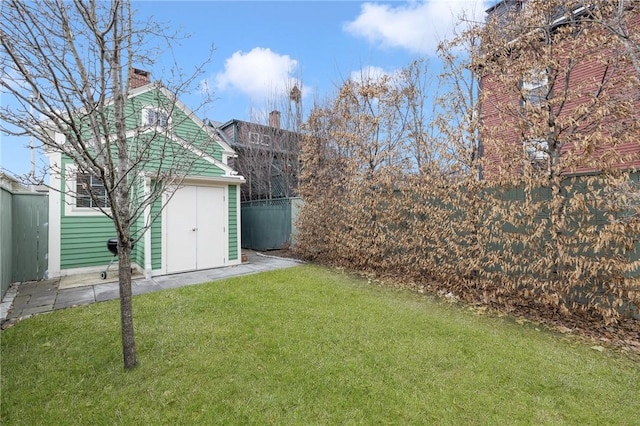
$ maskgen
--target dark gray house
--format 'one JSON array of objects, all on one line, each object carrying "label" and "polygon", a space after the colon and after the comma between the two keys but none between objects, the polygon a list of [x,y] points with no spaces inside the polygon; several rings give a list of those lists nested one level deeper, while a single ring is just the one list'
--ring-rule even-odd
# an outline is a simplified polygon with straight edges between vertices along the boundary
[{"label": "dark gray house", "polygon": [[241,188],[241,201],[268,200],[272,199],[293,197],[297,195],[299,168],[299,133],[280,128],[280,112],[272,111],[269,115],[269,126],[235,119],[222,123],[212,121],[208,124],[215,128],[218,133],[237,153],[238,157],[229,160],[233,162],[230,166],[237,170],[239,174],[245,177],[245,182]]}]

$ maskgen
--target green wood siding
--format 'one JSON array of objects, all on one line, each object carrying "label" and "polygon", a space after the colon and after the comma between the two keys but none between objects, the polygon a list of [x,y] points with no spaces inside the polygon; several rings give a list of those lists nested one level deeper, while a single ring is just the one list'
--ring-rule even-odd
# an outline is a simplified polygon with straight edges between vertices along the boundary
[{"label": "green wood siding", "polygon": [[[60,243],[61,269],[68,269],[108,264],[112,257],[106,246],[107,240],[116,236],[113,222],[105,216],[97,216],[65,215],[65,196],[63,192],[61,202],[61,239]],[[126,126],[129,131],[140,127],[142,123],[142,112],[145,107],[162,108],[171,114],[170,131],[182,140],[203,151],[218,161],[222,161],[222,147],[212,141],[210,134],[202,128],[199,122],[186,115],[180,108],[170,106],[171,104],[159,90],[150,90],[129,100],[126,109]],[[153,172],[160,168],[166,170],[172,167],[183,169],[180,164],[189,164],[189,176],[219,177],[225,174],[224,170],[197,156],[169,138],[155,132],[151,134],[141,134],[131,139],[129,145],[134,151],[137,147],[150,144],[149,150],[145,151],[146,165],[144,169],[132,170],[132,177],[144,171]],[[151,257],[152,269],[157,270],[162,268],[162,220],[160,214],[162,202],[158,199],[152,206],[152,217],[158,215],[151,227]],[[231,260],[238,259],[238,207],[236,202],[237,186],[229,185],[229,251]],[[139,238],[132,254],[132,262],[144,268],[145,238]],[[140,237],[144,231],[144,217],[139,217],[132,225],[132,238]],[[62,191],[65,187],[64,167],[71,164],[71,160],[63,156],[62,173]],[[142,182],[138,182],[131,194],[141,195],[143,189]],[[132,152],[132,159],[138,153]]]},{"label": "green wood siding", "polygon": [[116,232],[112,221],[106,217],[62,217],[61,222],[61,269],[65,269],[95,266],[107,264],[111,260],[112,255],[108,250],[106,244],[109,239],[116,237]]},{"label": "green wood siding", "polygon": [[[159,169],[166,170],[172,168],[180,170],[188,169],[189,175],[204,176],[220,176],[224,175],[224,171],[220,168],[201,158],[197,158],[195,154],[181,147],[176,143],[167,139],[163,136],[156,134],[143,134],[138,136],[136,140],[131,140],[130,145],[149,147],[145,155],[145,165],[144,170],[154,172]],[[138,157],[138,153],[132,151],[132,158]]]},{"label": "green wood siding", "polygon": [[[112,221],[106,216],[66,216],[65,206],[68,201],[72,204],[73,200],[67,200],[67,196],[63,191],[61,195],[60,254],[60,269],[66,269],[105,265],[111,260],[112,254],[108,251],[106,244],[109,239],[116,237],[115,227]],[[63,157],[62,166],[61,190],[65,188],[64,182],[66,172],[65,167],[69,164],[73,164],[71,160]]]},{"label": "green wood siding", "polygon": [[228,185],[228,242],[229,260],[238,260],[238,216],[237,195],[238,185]]},{"label": "green wood siding", "polygon": [[[212,139],[212,134],[206,131],[195,117],[190,117],[170,100],[159,90],[155,89],[140,94],[128,100],[125,110],[125,117],[126,129],[130,131],[140,128],[143,123],[143,110],[147,107],[164,109],[171,117],[170,132],[184,141],[197,148],[219,161],[222,161],[222,147]],[[130,146],[132,150],[132,157],[136,155],[133,151],[139,144],[146,145],[152,137],[151,148],[145,155],[148,166],[144,170],[156,170],[162,163],[162,168],[166,169],[179,163],[180,159],[186,159],[188,164],[197,158],[194,154],[164,136],[159,132],[151,132],[146,134],[142,134],[130,139]],[[203,160],[196,160],[191,175],[214,176],[224,175],[223,171],[217,167]],[[81,124],[82,132],[88,139],[93,137],[89,122],[85,121]],[[111,126],[110,131],[115,133],[115,127]]]},{"label": "green wood siding", "polygon": [[141,94],[129,100],[126,113],[127,117],[127,129],[132,130],[142,125],[142,112],[145,107],[150,107],[163,109],[169,113],[171,117],[171,131],[182,140],[187,141],[192,145],[206,152],[211,156],[219,161],[222,161],[222,149],[218,144],[212,141],[209,133],[201,127],[199,122],[196,121],[179,108],[173,105],[173,101],[166,98],[162,92],[158,90],[152,90]]}]

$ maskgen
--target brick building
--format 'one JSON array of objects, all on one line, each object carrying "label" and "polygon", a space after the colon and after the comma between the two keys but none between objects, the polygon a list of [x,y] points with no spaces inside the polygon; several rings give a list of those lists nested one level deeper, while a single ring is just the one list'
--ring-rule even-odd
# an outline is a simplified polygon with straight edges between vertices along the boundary
[{"label": "brick building", "polygon": [[640,169],[640,75],[632,60],[632,54],[638,55],[636,43],[635,52],[623,43],[624,33],[614,34],[609,24],[615,22],[623,29],[637,37],[640,14],[637,2],[621,1],[620,8],[594,9],[593,3],[584,7],[581,2],[553,1],[503,0],[487,10],[487,24],[482,35],[483,53],[477,64],[481,74],[482,101],[481,108],[484,177],[491,178],[502,174],[517,175],[528,171],[573,174],[593,173],[607,168]]}]

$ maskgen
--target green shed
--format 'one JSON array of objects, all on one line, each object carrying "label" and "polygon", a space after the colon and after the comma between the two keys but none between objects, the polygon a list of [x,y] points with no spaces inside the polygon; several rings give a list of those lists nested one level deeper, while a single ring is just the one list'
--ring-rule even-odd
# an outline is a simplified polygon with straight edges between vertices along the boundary
[{"label": "green shed", "polygon": [[[176,152],[191,156],[189,172],[180,179],[179,185],[168,188],[152,205],[146,206],[138,222],[132,225],[132,235],[138,239],[132,253],[132,266],[147,277],[233,265],[241,262],[240,207],[240,185],[245,181],[228,164],[227,160],[235,156],[235,152],[211,127],[206,125],[180,101],[173,101],[170,109],[164,110],[158,107],[158,99],[172,99],[171,93],[158,84],[150,83],[131,90],[129,100],[131,107],[127,113],[127,135],[131,135],[131,144],[144,143],[149,154],[148,163],[157,169],[159,163],[170,163],[178,160],[168,153],[167,147],[176,144]],[[95,200],[82,196],[82,187],[102,184],[93,177],[83,175],[76,164],[60,152],[47,152],[51,168],[50,186],[56,190],[50,192],[49,209],[48,278],[102,271],[114,256],[107,250],[107,241],[116,236],[113,222],[94,204]],[[134,184],[132,190],[138,194],[148,194],[157,183],[158,175],[142,173],[130,177]],[[144,139],[145,132],[151,126],[167,126],[162,132],[154,132],[151,139]],[[64,138],[62,134],[55,135]]]}]

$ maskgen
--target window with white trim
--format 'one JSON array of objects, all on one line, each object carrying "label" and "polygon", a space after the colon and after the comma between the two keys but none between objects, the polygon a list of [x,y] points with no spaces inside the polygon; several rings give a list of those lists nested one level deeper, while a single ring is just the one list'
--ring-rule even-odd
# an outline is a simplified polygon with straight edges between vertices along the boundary
[{"label": "window with white trim", "polygon": [[525,77],[522,82],[522,96],[525,104],[536,106],[540,106],[546,99],[549,91],[548,88],[548,78],[546,72],[543,70],[531,70]]},{"label": "window with white trim", "polygon": [[523,147],[529,162],[534,168],[534,169],[543,171],[548,169],[550,155],[547,141],[543,139],[531,139],[523,142]]},{"label": "window with white trim", "polygon": [[78,172],[76,175],[76,207],[81,208],[105,208],[109,206],[106,190],[102,180],[90,174]]},{"label": "window with white trim", "polygon": [[[64,212],[64,216],[102,216],[104,211],[110,211],[107,194],[103,182],[99,179],[79,170],[77,165],[73,164],[67,164],[64,168],[63,188]],[[94,196],[92,200],[91,192]]]},{"label": "window with white trim", "polygon": [[260,142],[260,134],[255,132],[249,132],[248,137],[249,135],[249,142],[255,144],[259,144]]},{"label": "window with white trim", "polygon": [[168,112],[162,108],[150,107],[145,107],[143,110],[143,126],[153,126],[165,129],[169,126],[170,122],[170,118]]}]

